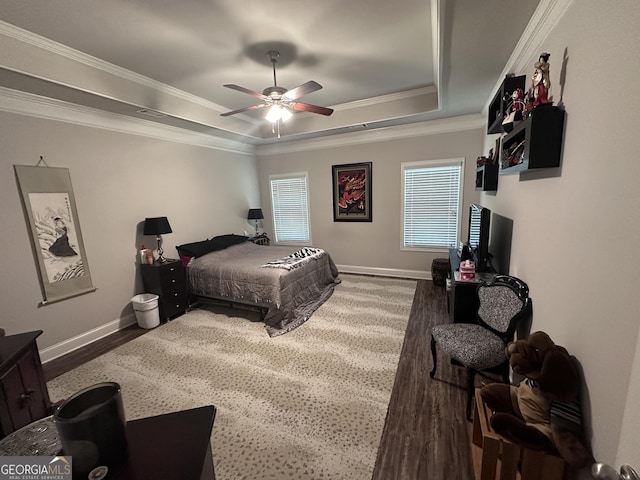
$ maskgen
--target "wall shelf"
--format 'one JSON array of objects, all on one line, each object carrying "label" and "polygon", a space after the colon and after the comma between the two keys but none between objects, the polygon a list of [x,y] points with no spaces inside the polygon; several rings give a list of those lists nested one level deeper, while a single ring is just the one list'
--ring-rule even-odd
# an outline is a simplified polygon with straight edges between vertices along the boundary
[{"label": "wall shelf", "polygon": [[486,164],[477,168],[476,173],[476,178],[475,191],[497,191],[498,173],[498,164]]},{"label": "wall shelf", "polygon": [[539,169],[559,167],[561,156],[565,112],[556,106],[546,105],[534,108],[526,119],[514,126],[513,130],[507,135],[503,137],[499,159],[500,169],[500,175],[504,175]]}]

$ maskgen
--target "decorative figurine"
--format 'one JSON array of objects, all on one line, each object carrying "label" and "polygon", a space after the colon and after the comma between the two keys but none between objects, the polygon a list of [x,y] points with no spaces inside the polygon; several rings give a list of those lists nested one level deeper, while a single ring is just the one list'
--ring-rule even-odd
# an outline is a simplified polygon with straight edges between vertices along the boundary
[{"label": "decorative figurine", "polygon": [[549,105],[553,103],[550,96],[551,85],[549,75],[549,70],[550,66],[548,62],[550,54],[546,52],[540,55],[538,60],[534,65],[534,73],[531,80],[531,87],[527,92],[524,101],[525,106],[523,111],[524,117],[528,116],[533,108],[543,105]]},{"label": "decorative figurine", "polygon": [[515,123],[521,121],[523,118],[523,113],[525,108],[524,97],[524,93],[522,89],[518,87],[511,95],[511,100],[509,105],[507,109],[507,114],[502,124],[505,131],[510,131]]},{"label": "decorative figurine", "polygon": [[546,53],[540,54],[539,61],[534,64],[535,70],[532,79],[533,105],[535,107],[539,105],[548,104],[552,103],[550,99],[550,92],[551,86],[549,76],[549,70],[550,66],[548,60],[551,54],[544,52]]},{"label": "decorative figurine", "polygon": [[512,166],[517,165],[523,162],[523,157],[525,144],[525,140],[522,141],[509,148],[507,156],[508,167]]}]

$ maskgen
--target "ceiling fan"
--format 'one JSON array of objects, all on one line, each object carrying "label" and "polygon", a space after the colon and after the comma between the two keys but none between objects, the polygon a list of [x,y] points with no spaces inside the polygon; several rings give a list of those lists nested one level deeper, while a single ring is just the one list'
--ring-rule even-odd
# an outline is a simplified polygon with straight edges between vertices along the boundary
[{"label": "ceiling fan", "polygon": [[245,93],[256,97],[263,101],[262,103],[227,112],[221,114],[221,116],[228,116],[247,111],[256,110],[268,107],[268,111],[265,117],[267,120],[278,126],[278,134],[280,121],[284,122],[292,116],[292,111],[304,111],[329,116],[333,113],[333,109],[296,101],[300,97],[318,90],[322,88],[320,84],[314,81],[309,81],[290,90],[277,85],[276,74],[276,64],[280,53],[271,49],[267,54],[273,66],[273,73],[274,85],[266,88],[263,93],[259,93],[238,85],[232,84],[226,84],[222,86]]}]

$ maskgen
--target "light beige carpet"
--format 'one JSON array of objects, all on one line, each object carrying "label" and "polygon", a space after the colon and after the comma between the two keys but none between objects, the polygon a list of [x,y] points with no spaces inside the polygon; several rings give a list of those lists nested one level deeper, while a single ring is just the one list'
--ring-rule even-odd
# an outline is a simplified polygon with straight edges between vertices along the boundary
[{"label": "light beige carpet", "polygon": [[212,404],[218,409],[212,436],[213,454],[217,479],[371,479],[400,352],[416,285],[416,281],[349,275],[341,275],[342,283],[336,287],[333,296],[302,326],[282,336],[270,338],[260,323],[246,320],[252,315],[241,311],[216,308],[215,312],[205,309],[194,310],[112,351],[49,382],[50,397],[55,401],[101,381],[115,381],[121,385],[127,420]]}]

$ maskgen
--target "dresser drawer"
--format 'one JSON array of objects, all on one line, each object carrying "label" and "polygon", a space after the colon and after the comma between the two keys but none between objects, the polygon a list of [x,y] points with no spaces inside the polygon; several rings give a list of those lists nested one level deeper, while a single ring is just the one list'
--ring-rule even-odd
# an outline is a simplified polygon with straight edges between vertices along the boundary
[{"label": "dresser drawer", "polygon": [[164,279],[175,279],[184,278],[184,269],[182,266],[181,262],[169,262],[158,267],[159,275]]},{"label": "dresser drawer", "polygon": [[170,290],[163,294],[159,303],[162,317],[167,318],[172,317],[180,313],[184,313],[188,306],[187,295],[184,289],[178,289],[174,290]]},{"label": "dresser drawer", "polygon": [[186,280],[184,275],[170,275],[162,276],[160,280],[160,287],[163,291],[173,289],[185,289],[186,285]]}]

